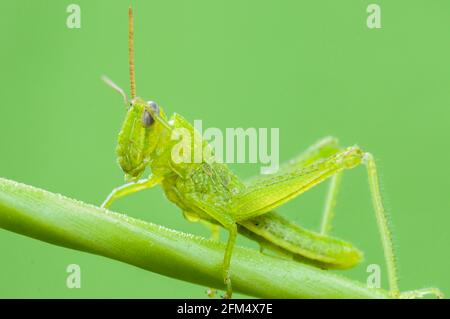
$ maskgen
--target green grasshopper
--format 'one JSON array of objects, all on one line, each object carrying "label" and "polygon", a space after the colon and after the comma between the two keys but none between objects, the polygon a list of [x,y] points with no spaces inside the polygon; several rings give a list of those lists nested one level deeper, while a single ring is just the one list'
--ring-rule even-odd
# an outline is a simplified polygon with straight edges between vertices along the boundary
[{"label": "green grasshopper", "polygon": [[[129,56],[131,99],[116,85],[111,80],[104,78],[107,83],[122,95],[128,110],[118,138],[117,155],[119,164],[125,174],[125,178],[129,183],[114,189],[101,206],[109,207],[114,200],[160,184],[168,199],[177,205],[188,220],[200,220],[211,226],[214,236],[217,240],[220,225],[229,232],[222,268],[226,293],[224,297],[231,298],[232,292],[230,261],[238,232],[258,242],[261,246],[324,269],[343,269],[355,266],[362,260],[362,252],[348,242],[329,236],[332,224],[336,199],[343,171],[365,165],[367,170],[371,194],[387,266],[390,292],[393,298],[414,298],[432,294],[439,298],[444,295],[436,288],[429,288],[400,293],[398,285],[396,262],[392,242],[392,237],[380,192],[375,162],[373,156],[356,146],[345,148],[339,147],[336,139],[329,137],[321,140],[273,174],[262,175],[245,182],[240,180],[225,164],[203,160],[198,163],[178,163],[171,158],[171,151],[176,142],[170,136],[176,128],[183,128],[195,135],[194,127],[179,114],[173,114],[169,121],[163,109],[153,101],[146,101],[136,96],[134,75],[133,26],[133,17],[131,6],[129,12]],[[320,233],[306,230],[277,214],[273,210],[327,179],[331,180]],[[151,168],[151,175],[145,179],[140,179],[147,167]],[[206,141],[201,140],[201,148],[209,147]]]}]

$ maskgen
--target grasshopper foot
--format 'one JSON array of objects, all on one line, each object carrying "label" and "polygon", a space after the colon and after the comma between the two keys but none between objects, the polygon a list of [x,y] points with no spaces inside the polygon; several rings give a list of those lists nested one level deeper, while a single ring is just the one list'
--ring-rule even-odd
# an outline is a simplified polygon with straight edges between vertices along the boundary
[{"label": "grasshopper foot", "polygon": [[438,299],[443,299],[444,297],[444,293],[443,295],[442,291],[437,288],[426,288],[422,289],[419,289],[400,293],[399,298],[402,299],[412,299],[423,298],[428,295],[431,295]]},{"label": "grasshopper foot", "polygon": [[217,290],[213,288],[207,288],[206,291],[207,296],[210,298],[214,298],[216,296]]},{"label": "grasshopper foot", "polygon": [[232,296],[232,287],[231,282],[230,271],[228,270],[227,269],[224,273],[224,282],[226,286],[227,287],[226,292],[222,297],[225,299],[230,299]]}]

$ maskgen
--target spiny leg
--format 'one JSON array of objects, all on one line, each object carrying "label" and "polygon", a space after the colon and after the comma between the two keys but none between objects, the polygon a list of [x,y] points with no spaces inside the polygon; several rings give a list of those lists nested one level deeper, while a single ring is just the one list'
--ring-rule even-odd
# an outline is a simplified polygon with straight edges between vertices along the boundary
[{"label": "spiny leg", "polygon": [[105,200],[100,207],[107,208],[116,200],[120,198],[152,187],[159,183],[160,179],[153,176],[148,177],[150,178],[140,180],[137,182],[128,183],[112,190],[112,191]]},{"label": "spiny leg", "polygon": [[331,179],[328,191],[324,209],[321,225],[320,232],[323,236],[329,234],[332,229],[332,222],[334,218],[335,214],[335,209],[337,201],[337,198],[342,180],[343,172],[339,172],[332,176]]},{"label": "spiny leg", "polygon": [[378,178],[375,161],[372,154],[368,153],[365,153],[362,160],[367,169],[370,191],[375,212],[382,243],[384,253],[388,271],[388,280],[391,294],[395,297],[399,297],[399,292],[397,272],[396,258],[393,247],[392,240],[392,235],[386,213],[383,205]]},{"label": "spiny leg", "polygon": [[399,291],[395,256],[392,244],[392,236],[388,224],[387,216],[385,212],[382,200],[376,167],[376,164],[372,154],[368,153],[364,153],[363,162],[367,169],[373,205],[375,207],[376,217],[382,240],[383,247],[388,270],[388,277],[391,294],[395,298],[421,298],[427,295],[433,295],[439,298],[443,298],[443,293],[438,289],[433,287],[429,288],[419,289],[402,293]]},{"label": "spiny leg", "polygon": [[[378,227],[380,231],[381,239],[388,269],[389,283],[390,288],[393,294],[399,294],[395,256],[392,244],[392,235],[388,225],[388,222],[382,201],[374,157],[369,153],[364,153],[362,159],[362,163],[366,165],[367,169],[370,188],[373,204],[377,218]],[[320,233],[324,235],[328,234],[332,228],[332,222],[335,214],[334,212],[337,200],[337,197],[341,183],[343,172],[338,172],[330,178],[331,179],[324,210],[321,226]]]},{"label": "spiny leg", "polygon": [[[444,297],[443,293],[437,288],[427,288],[414,290],[401,293],[399,292],[395,256],[392,246],[392,236],[388,224],[382,201],[375,161],[372,154],[365,152],[362,163],[367,167],[370,188],[373,204],[377,217],[378,226],[380,230],[380,234],[382,238],[382,243],[388,269],[389,281],[390,289],[393,296],[405,299],[422,298],[428,295],[432,295],[440,299]],[[331,231],[332,227],[332,221],[334,217],[334,210],[337,201],[337,197],[342,179],[343,172],[334,175],[331,179],[323,217],[321,227],[321,233],[325,235]],[[387,228],[381,231],[382,226]]]},{"label": "spiny leg", "polygon": [[371,154],[365,153],[357,147],[351,147],[324,160],[318,161],[306,167],[291,171],[286,174],[276,174],[271,178],[269,177],[264,180],[249,186],[247,190],[237,198],[233,211],[240,212],[235,216],[236,220],[251,218],[265,213],[281,205],[311,188],[328,178],[340,173],[344,170],[353,168],[363,163],[366,164],[371,192],[376,215],[377,222],[381,237],[387,266],[390,289],[394,297],[398,295],[398,289],[395,259],[392,242],[391,234],[385,212],[381,200],[375,163]]},{"label": "spiny leg", "polygon": [[[328,234],[332,228],[332,223],[335,214],[334,212],[342,179],[343,172],[336,172],[331,178],[322,219],[320,233],[324,235]],[[327,153],[331,155],[339,149],[337,139],[329,137],[327,137],[312,146],[295,160],[293,163],[290,163],[290,168],[303,166],[316,160],[323,159]],[[366,165],[368,168],[369,182],[371,186],[371,191],[375,209],[378,216],[377,220],[385,219],[380,225],[387,225],[384,210],[381,199],[375,165],[372,155],[366,153],[367,161]],[[384,239],[383,233],[391,237],[389,228],[385,227],[381,232],[384,251],[388,251],[386,258],[388,260],[388,265],[395,277],[395,256],[392,251],[392,237],[388,240]],[[397,289],[396,280],[391,275],[389,283],[393,283],[392,288]]]},{"label": "spiny leg", "polygon": [[372,155],[364,152],[357,147],[351,147],[325,159],[319,160],[306,167],[295,168],[255,179],[254,183],[249,184],[244,192],[235,196],[232,206],[233,217],[237,222],[255,217],[266,213],[285,203],[325,180],[347,169],[353,168],[361,164],[365,164],[367,170],[371,195],[381,239],[388,272],[389,287],[393,298],[397,298],[405,296],[422,296],[430,293],[439,297],[443,295],[437,288],[430,288],[409,292],[405,295],[399,294],[396,262],[392,242],[392,237],[381,198],[375,162]]},{"label": "spiny leg", "polygon": [[438,297],[442,295],[438,289],[430,288],[409,292],[405,295],[399,294],[396,261],[392,243],[392,237],[387,218],[382,202],[375,161],[371,153],[365,153],[357,147],[351,147],[326,159],[318,161],[308,166],[258,179],[255,183],[248,185],[246,190],[242,193],[237,195],[232,206],[234,214],[233,216],[236,221],[244,220],[264,214],[278,207],[328,178],[340,173],[344,170],[353,168],[361,164],[365,164],[367,170],[371,195],[386,262],[388,274],[389,285],[392,297],[413,296],[420,296],[431,293]]}]

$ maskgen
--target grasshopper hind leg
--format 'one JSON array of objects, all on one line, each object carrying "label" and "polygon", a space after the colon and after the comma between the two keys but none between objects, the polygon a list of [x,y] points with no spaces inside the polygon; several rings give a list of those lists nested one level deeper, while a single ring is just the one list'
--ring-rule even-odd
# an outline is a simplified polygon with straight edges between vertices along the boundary
[{"label": "grasshopper hind leg", "polygon": [[322,225],[322,233],[328,233],[331,228],[334,206],[341,176],[335,177],[345,170],[352,169],[361,165],[365,166],[368,177],[368,182],[374,210],[387,268],[387,272],[391,297],[395,298],[410,297],[419,297],[432,294],[438,297],[442,296],[441,292],[434,288],[422,289],[404,293],[399,292],[396,257],[392,243],[392,235],[387,214],[384,208],[380,188],[375,160],[372,154],[362,151],[358,146],[347,148],[324,159],[317,160],[304,167],[296,167],[271,175],[258,178],[247,184],[246,190],[236,198],[233,204],[233,212],[240,212],[234,216],[238,222],[256,217],[274,209],[329,178],[334,177]]}]

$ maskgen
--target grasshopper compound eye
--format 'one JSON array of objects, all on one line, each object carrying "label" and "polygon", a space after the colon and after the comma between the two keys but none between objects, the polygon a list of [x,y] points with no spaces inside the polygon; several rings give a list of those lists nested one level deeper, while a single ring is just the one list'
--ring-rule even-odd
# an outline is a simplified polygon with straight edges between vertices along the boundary
[{"label": "grasshopper compound eye", "polygon": [[[148,110],[145,110],[142,115],[142,123],[144,127],[150,127],[151,123],[152,125],[154,121],[154,119]],[[152,101],[148,101],[147,104],[155,113],[159,115],[159,107],[156,102]]]},{"label": "grasshopper compound eye", "polygon": [[146,110],[144,110],[144,112],[142,114],[142,125],[145,127],[150,127],[154,120],[150,113]]},{"label": "grasshopper compound eye", "polygon": [[152,101],[148,101],[147,104],[150,107],[155,111],[155,113],[159,114],[159,107],[156,102]]}]

